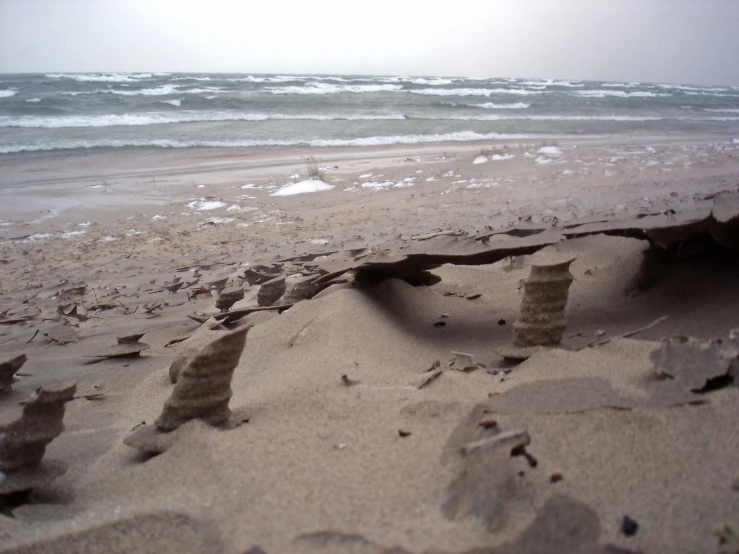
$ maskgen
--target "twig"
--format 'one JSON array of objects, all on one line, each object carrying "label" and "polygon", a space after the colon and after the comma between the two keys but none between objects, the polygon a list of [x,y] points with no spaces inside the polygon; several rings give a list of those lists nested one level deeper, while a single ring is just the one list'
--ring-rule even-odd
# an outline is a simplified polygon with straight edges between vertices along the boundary
[{"label": "twig", "polygon": [[97,298],[95,289],[93,286],[93,290],[92,288],[95,298],[96,305],[99,305],[99,302]]},{"label": "twig", "polygon": [[623,338],[627,338],[647,330],[656,326],[668,319],[671,315],[665,315],[642,327],[607,339],[591,342],[577,349],[577,352],[589,347],[603,345],[608,343],[614,339]]},{"label": "twig", "polygon": [[39,329],[37,329],[33,336],[25,343],[28,344],[35,338],[35,336],[39,333]]}]

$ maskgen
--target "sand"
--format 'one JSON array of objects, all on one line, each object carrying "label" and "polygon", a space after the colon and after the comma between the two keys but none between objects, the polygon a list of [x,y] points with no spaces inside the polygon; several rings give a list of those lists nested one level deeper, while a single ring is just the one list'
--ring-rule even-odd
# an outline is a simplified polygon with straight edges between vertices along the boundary
[{"label": "sand", "polygon": [[[18,418],[23,402],[39,387],[76,379],[78,397],[66,405],[65,432],[49,445],[46,456],[70,463],[69,472],[0,515],[0,552],[226,552],[391,552],[702,552],[720,551],[714,527],[739,526],[739,431],[739,391],[731,380],[699,395],[657,376],[654,354],[671,335],[726,339],[739,325],[739,258],[700,236],[672,246],[673,257],[650,288],[637,286],[648,242],[642,237],[591,235],[556,243],[546,249],[574,256],[562,349],[542,349],[520,364],[505,362],[497,352],[510,342],[532,256],[511,257],[490,265],[444,265],[432,270],[438,283],[418,287],[401,280],[335,284],[283,311],[257,311],[227,326],[253,325],[232,381],[231,410],[247,422],[226,431],[195,420],[180,427],[167,452],[152,457],[122,443],[138,424],[153,425],[173,389],[167,368],[180,353],[203,347],[229,330],[212,319],[201,324],[187,315],[218,313],[212,294],[193,294],[202,284],[243,273],[249,267],[291,274],[405,250],[512,228],[561,227],[569,222],[605,221],[709,208],[716,193],[738,191],[739,147],[730,137],[679,135],[538,143],[485,143],[333,149],[195,150],[30,158],[7,155],[0,191],[0,362],[24,352],[28,358],[11,390],[0,395],[0,423]],[[463,456],[463,444],[525,430],[531,441],[526,450],[537,463],[493,445]],[[331,190],[282,196],[273,193],[306,180],[308,156],[315,157]],[[130,358],[90,358],[116,345],[116,337],[139,330],[149,348]],[[61,324],[71,328],[80,340],[61,345],[43,335]],[[453,351],[473,354],[477,369],[462,372],[449,367]],[[242,284],[246,295],[231,310],[257,306],[258,285]],[[178,276],[186,284],[173,294],[163,287]],[[625,515],[639,524],[633,535],[622,531]],[[418,389],[438,359],[439,377]],[[659,321],[628,339],[618,336]],[[448,233],[423,242],[418,236]],[[489,244],[510,239],[493,235]]]}]

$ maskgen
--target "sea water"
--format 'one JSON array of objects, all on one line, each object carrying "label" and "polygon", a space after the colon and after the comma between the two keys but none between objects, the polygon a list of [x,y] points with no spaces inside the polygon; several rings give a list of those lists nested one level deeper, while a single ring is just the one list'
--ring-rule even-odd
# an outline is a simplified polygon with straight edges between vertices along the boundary
[{"label": "sea water", "polygon": [[633,133],[663,134],[679,131],[739,134],[739,87],[501,78],[419,77],[340,75],[302,75],[118,73],[76,74],[0,74],[0,156],[19,153],[84,152],[90,149],[305,146],[360,146],[488,139],[555,137]]}]

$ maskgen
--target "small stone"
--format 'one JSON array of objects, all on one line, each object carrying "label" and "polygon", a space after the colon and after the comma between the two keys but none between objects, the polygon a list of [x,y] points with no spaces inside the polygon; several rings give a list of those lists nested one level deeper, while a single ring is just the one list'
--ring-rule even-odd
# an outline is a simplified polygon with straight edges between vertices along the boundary
[{"label": "small stone", "polygon": [[499,319],[498,321],[498,325],[502,325],[500,326],[506,325],[506,320],[504,319]]},{"label": "small stone", "polygon": [[629,537],[635,535],[639,528],[639,524],[635,520],[631,518],[627,515],[625,515],[622,521],[621,526],[621,531],[624,535]]},{"label": "small stone", "polygon": [[550,476],[550,482],[552,483],[556,483],[560,481],[564,478],[562,474],[560,473],[555,473]]},{"label": "small stone", "polygon": [[402,430],[398,430],[398,435],[402,438],[404,438],[410,436],[412,433],[409,431],[404,430],[400,429]]}]

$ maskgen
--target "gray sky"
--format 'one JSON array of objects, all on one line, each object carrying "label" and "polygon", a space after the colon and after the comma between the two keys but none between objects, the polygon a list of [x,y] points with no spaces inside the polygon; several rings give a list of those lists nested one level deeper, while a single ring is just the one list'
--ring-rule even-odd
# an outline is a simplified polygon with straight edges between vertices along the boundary
[{"label": "gray sky", "polygon": [[739,0],[457,0],[451,1],[385,0],[0,0],[0,72],[165,71],[169,72],[328,73],[529,77],[739,85]]}]

